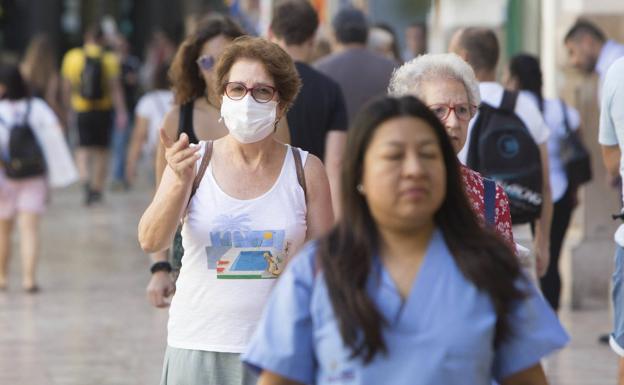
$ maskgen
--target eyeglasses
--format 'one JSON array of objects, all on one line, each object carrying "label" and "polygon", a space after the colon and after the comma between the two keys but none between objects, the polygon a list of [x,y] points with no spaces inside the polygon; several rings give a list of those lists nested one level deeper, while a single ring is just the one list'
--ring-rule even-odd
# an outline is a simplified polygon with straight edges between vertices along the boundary
[{"label": "eyeglasses", "polygon": [[214,66],[215,62],[214,58],[209,55],[205,55],[200,57],[195,61],[202,70],[209,70]]},{"label": "eyeglasses", "polygon": [[452,110],[454,111],[456,116],[459,120],[467,121],[471,119],[474,115],[476,113],[477,107],[468,103],[460,103],[452,105],[446,104],[434,104],[428,106],[431,110],[441,121],[445,121],[449,116]]},{"label": "eyeglasses", "polygon": [[225,86],[225,93],[227,97],[233,100],[241,100],[250,92],[253,99],[259,103],[266,103],[272,100],[277,90],[272,86],[261,84],[251,88],[247,88],[243,83],[237,82],[228,82]]}]

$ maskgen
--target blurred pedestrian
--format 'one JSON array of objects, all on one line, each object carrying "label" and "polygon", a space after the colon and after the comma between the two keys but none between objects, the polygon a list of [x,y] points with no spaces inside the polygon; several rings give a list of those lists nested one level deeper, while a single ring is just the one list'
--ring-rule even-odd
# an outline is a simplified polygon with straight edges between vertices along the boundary
[{"label": "blurred pedestrian", "polygon": [[62,74],[65,80],[64,91],[66,95],[71,95],[71,107],[75,115],[75,122],[78,133],[78,147],[76,151],[76,159],[85,193],[84,203],[88,206],[100,202],[107,177],[112,131],[116,127],[126,127],[128,119],[122,86],[120,81],[121,71],[119,60],[115,54],[105,50],[103,44],[103,33],[100,25],[95,24],[86,29],[84,36],[84,46],[72,49],[65,54],[62,65]]},{"label": "blurred pedestrian", "polygon": [[393,28],[389,24],[383,23],[376,23],[370,30],[367,44],[368,48],[384,56],[389,59],[394,61],[398,64],[402,64],[403,62],[400,51],[396,34]]},{"label": "blurred pedestrian", "polygon": [[42,99],[30,96],[25,82],[16,65],[0,64],[0,290],[6,290],[8,282],[8,265],[12,244],[11,237],[16,220],[19,227],[22,264],[22,288],[29,293],[36,293],[39,289],[36,271],[40,252],[39,224],[47,206],[49,187],[63,187],[77,180],[77,173],[57,117],[51,109]]},{"label": "blurred pedestrian", "polygon": [[292,145],[306,150],[323,160],[330,181],[335,217],[339,216],[340,209],[337,205],[340,192],[340,173],[345,146],[348,123],[345,101],[339,85],[330,78],[308,65],[313,53],[315,36],[318,25],[318,16],[315,10],[307,0],[287,0],[276,3],[269,33],[272,40],[288,53],[295,62],[295,66],[302,82],[302,87],[287,115],[287,119]]},{"label": "blurred pedestrian", "polygon": [[348,117],[350,121],[363,104],[375,97],[384,94],[393,71],[397,63],[367,49],[366,46],[369,29],[368,21],[362,11],[354,8],[344,8],[338,12],[332,21],[334,36],[337,44],[335,52],[315,63],[315,68],[331,78],[340,85],[346,102]]},{"label": "blurred pedestrian", "polygon": [[40,34],[32,38],[27,48],[23,59],[20,65],[20,69],[32,95],[43,99],[55,113],[60,122],[63,129],[67,129],[67,107],[63,101],[62,86],[62,81],[58,67],[57,56],[54,46],[46,35]]},{"label": "blurred pedestrian", "polygon": [[[470,27],[457,31],[452,38],[449,51],[455,53],[470,64],[478,80],[482,104],[479,113],[472,119],[468,129],[467,142],[458,155],[461,161],[485,176],[490,176],[503,185],[510,201],[512,221],[514,225],[513,232],[515,241],[527,248],[533,247],[536,277],[543,277],[549,264],[549,245],[552,211],[547,146],[550,130],[544,121],[541,113],[531,98],[525,95],[506,91],[502,85],[496,81],[496,69],[500,51],[497,37],[492,30],[486,28]],[[485,138],[496,138],[496,132],[502,132],[499,127],[489,126],[502,120],[505,122],[506,136],[499,141],[498,147],[484,148]],[[488,160],[495,159],[498,164],[486,163],[480,159],[489,154]],[[533,235],[528,222],[535,222],[535,230]],[[526,206],[534,211],[525,210]]]},{"label": "blurred pedestrian", "polygon": [[588,74],[595,72],[600,76],[600,85],[604,84],[604,78],[608,69],[613,62],[619,58],[624,56],[624,45],[607,38],[603,31],[593,23],[588,20],[583,19],[579,19],[568,31],[564,39],[564,43],[568,53],[569,61],[572,66],[585,73]]},{"label": "blurred pedestrian", "polygon": [[143,89],[150,89],[153,79],[155,75],[154,72],[163,65],[171,62],[176,52],[176,45],[164,30],[157,29],[152,32],[151,37],[145,49],[144,58],[140,72],[141,85]]},{"label": "blurred pedestrian", "polygon": [[[406,63],[394,72],[388,91],[391,96],[401,96],[412,95],[417,97],[425,103],[441,121],[449,137],[456,154],[462,149],[466,141],[469,122],[475,114],[481,101],[478,83],[471,67],[455,54],[424,54]],[[472,207],[482,224],[492,226],[507,243],[509,247],[514,247],[511,218],[507,196],[500,185],[493,185],[495,191],[487,191],[485,181],[481,174],[460,164],[463,187],[470,201]]]},{"label": "blurred pedestrian", "polygon": [[406,27],[404,34],[406,47],[403,53],[403,60],[406,62],[418,56],[428,52],[427,43],[427,26],[425,22],[415,22]]},{"label": "blurred pedestrian", "polygon": [[553,205],[553,211],[550,235],[550,260],[546,273],[540,280],[541,287],[543,294],[554,310],[558,311],[560,303],[561,281],[559,270],[559,258],[562,246],[570,221],[573,212],[578,202],[577,194],[579,186],[568,180],[561,157],[561,142],[568,135],[570,130],[579,132],[580,118],[578,111],[559,99],[545,99],[542,94],[542,74],[538,59],[532,55],[520,54],[515,56],[510,60],[505,83],[507,89],[524,92],[531,98],[542,113],[546,123],[552,132],[548,140],[548,162]]},{"label": "blurred pedestrian", "polygon": [[[154,252],[169,246],[179,222],[183,220],[182,240],[185,252],[176,290],[171,303],[168,333],[168,344],[161,384],[196,384],[209,385],[256,384],[256,378],[243,368],[239,358],[257,324],[269,292],[291,256],[308,240],[322,235],[333,223],[328,180],[318,157],[275,140],[275,127],[295,98],[300,86],[300,81],[293,62],[285,52],[276,45],[260,38],[240,37],[225,49],[215,67],[215,87],[220,98],[220,111],[230,134],[214,141],[202,141],[199,146],[191,146],[185,133],[176,141],[161,130],[168,164],[153,201],[144,213],[139,225],[139,240],[144,250]],[[167,269],[166,264],[155,264],[151,271]]]},{"label": "blurred pedestrian", "polygon": [[[624,178],[624,161],[622,157],[624,146],[624,104],[624,58],[620,58],[613,63],[605,75],[601,98],[601,108],[599,134],[599,142],[602,147],[603,161],[607,172],[613,177],[617,175]],[[616,247],[614,262],[614,272],[612,276],[612,300],[614,319],[613,331],[610,336],[610,347],[620,356],[619,363],[618,385],[624,384],[624,225],[620,224],[614,236]]]},{"label": "blurred pedestrian", "polygon": [[113,40],[114,51],[117,55],[119,59],[121,68],[121,77],[120,77],[128,119],[125,127],[118,127],[113,131],[112,144],[113,151],[112,162],[112,180],[111,189],[116,191],[127,190],[129,186],[125,173],[128,146],[129,140],[132,134],[134,111],[138,99],[140,86],[140,73],[141,63],[139,58],[132,54],[130,44],[124,35],[117,34]]},{"label": "blurred pedestrian", "polygon": [[305,248],[290,264],[273,291],[261,320],[243,358],[250,367],[261,370],[259,384],[325,384],[337,379],[346,379],[353,384],[490,384],[494,381],[506,384],[547,384],[540,362],[543,357],[565,345],[568,338],[552,311],[531,283],[521,274],[517,260],[502,239],[480,226],[462,189],[462,180],[455,152],[439,119],[421,101],[410,96],[397,99],[387,97],[366,106],[357,117],[349,132],[349,147],[343,175],[343,219],[329,234]]},{"label": "blurred pedestrian", "polygon": [[134,126],[128,152],[125,175],[130,187],[134,184],[137,177],[137,173],[140,163],[145,163],[150,166],[141,170],[141,173],[151,170],[151,180],[154,180],[154,167],[157,145],[159,141],[159,133],[164,116],[171,108],[173,104],[173,93],[169,90],[170,86],[168,76],[169,66],[163,63],[154,73],[154,78],[151,85],[150,90],[139,99],[135,113]]}]

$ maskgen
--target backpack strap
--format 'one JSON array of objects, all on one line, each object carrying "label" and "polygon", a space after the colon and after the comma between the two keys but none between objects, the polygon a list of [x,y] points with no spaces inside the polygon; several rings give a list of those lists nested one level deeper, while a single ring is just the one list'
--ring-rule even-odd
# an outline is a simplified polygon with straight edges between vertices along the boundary
[{"label": "backpack strap", "polygon": [[206,146],[198,172],[194,179],[192,187],[191,194],[189,198],[189,202],[195,194],[198,188],[210,162],[212,154],[213,148],[213,141],[211,140],[206,142]]},{"label": "backpack strap", "polygon": [[560,105],[562,109],[563,121],[566,133],[569,134],[570,134],[572,130],[571,129],[568,118],[566,106],[565,101],[564,103],[563,99],[559,99]]},{"label": "backpack strap", "polygon": [[495,226],[496,187],[496,183],[494,180],[487,178],[483,178],[484,194],[484,215],[486,224],[491,227]]},{"label": "backpack strap", "polygon": [[503,95],[502,101],[501,102],[500,109],[510,113],[515,113],[515,108],[518,96],[518,92],[514,92],[506,90],[504,90]]},{"label": "backpack strap", "polygon": [[304,169],[301,157],[301,154],[298,148],[290,146],[295,162],[298,182],[303,189],[306,205],[308,201],[307,196],[307,190]]}]

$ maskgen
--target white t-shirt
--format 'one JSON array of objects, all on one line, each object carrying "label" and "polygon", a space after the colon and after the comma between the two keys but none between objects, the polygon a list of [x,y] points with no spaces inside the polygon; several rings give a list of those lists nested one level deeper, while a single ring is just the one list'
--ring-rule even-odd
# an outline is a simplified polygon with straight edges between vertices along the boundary
[{"label": "white t-shirt", "polygon": [[595,70],[598,74],[600,79],[599,84],[599,98],[600,100],[601,91],[605,78],[607,72],[611,65],[619,58],[624,56],[624,45],[618,43],[612,40],[607,40],[603,46],[597,59],[596,63]]},{"label": "white t-shirt", "polygon": [[74,182],[78,179],[77,171],[57,117],[53,111],[42,99],[36,98],[15,100],[0,100],[0,154],[7,154],[10,131],[13,126],[24,121],[27,110],[27,103],[31,104],[28,116],[28,122],[41,148],[46,161],[47,173],[47,178],[51,187],[64,187]]},{"label": "white t-shirt", "polygon": [[[560,140],[565,136],[566,130],[563,113],[563,109],[560,99],[545,99],[543,112],[544,120],[552,132],[548,141],[549,170],[552,199],[553,203],[559,201],[563,196],[568,186],[568,181],[560,156]],[[576,131],[580,125],[580,116],[577,110],[566,104],[566,113],[571,130]],[[521,93],[532,99],[539,109],[537,98],[531,92],[525,91],[521,91]]]},{"label": "white t-shirt", "polygon": [[140,98],[135,109],[135,115],[148,120],[148,124],[147,139],[143,146],[143,155],[148,156],[154,153],[159,137],[159,130],[161,127],[163,118],[173,104],[173,92],[166,90],[156,90],[147,93]]},{"label": "white t-shirt", "polygon": [[[184,254],[176,291],[171,303],[168,330],[168,345],[177,348],[217,352],[242,353],[258,323],[266,301],[279,273],[283,270],[285,262],[298,251],[305,241],[307,226],[306,217],[307,209],[303,190],[298,181],[294,158],[289,146],[279,177],[271,189],[261,196],[250,200],[239,200],[228,195],[219,187],[214,178],[211,165],[207,169],[203,179],[190,203],[182,232]],[[308,152],[300,151],[304,165]],[[202,142],[202,154],[206,145]]]},{"label": "white t-shirt", "polygon": [[[606,146],[619,146],[622,154],[620,161],[620,174],[624,179],[624,107],[624,72],[624,58],[621,58],[612,64],[606,74],[604,86],[602,90],[601,109],[599,132],[599,144]],[[624,247],[624,223],[619,227],[615,235],[615,241],[622,247]],[[622,196],[624,197],[624,184],[623,186]]]},{"label": "white t-shirt", "polygon": [[[535,141],[538,145],[544,143],[549,139],[550,131],[543,118],[541,113],[533,101],[526,95],[520,93],[517,99],[515,110],[516,114],[524,123]],[[499,107],[502,101],[504,90],[503,86],[495,82],[481,82],[479,86],[482,103],[486,103],[495,107]],[[478,112],[470,122],[466,142],[462,150],[458,153],[458,157],[463,164],[466,164],[468,148],[469,148],[472,128],[478,117]]]}]

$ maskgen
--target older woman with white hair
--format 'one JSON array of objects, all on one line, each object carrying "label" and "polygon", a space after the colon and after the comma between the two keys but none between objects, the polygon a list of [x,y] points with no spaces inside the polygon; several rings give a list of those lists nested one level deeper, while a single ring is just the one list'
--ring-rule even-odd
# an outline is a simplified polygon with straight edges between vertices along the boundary
[{"label": "older woman with white hair", "polygon": [[[442,122],[450,138],[456,154],[462,149],[466,141],[469,122],[475,114],[480,103],[480,94],[477,80],[471,67],[457,55],[450,53],[448,54],[430,54],[422,55],[404,64],[393,73],[388,91],[391,96],[413,95],[422,100]],[[508,200],[503,188],[492,181],[485,179],[477,172],[461,164],[461,170],[466,193],[475,212],[482,222],[492,225],[511,247],[513,243],[512,226]]]}]

